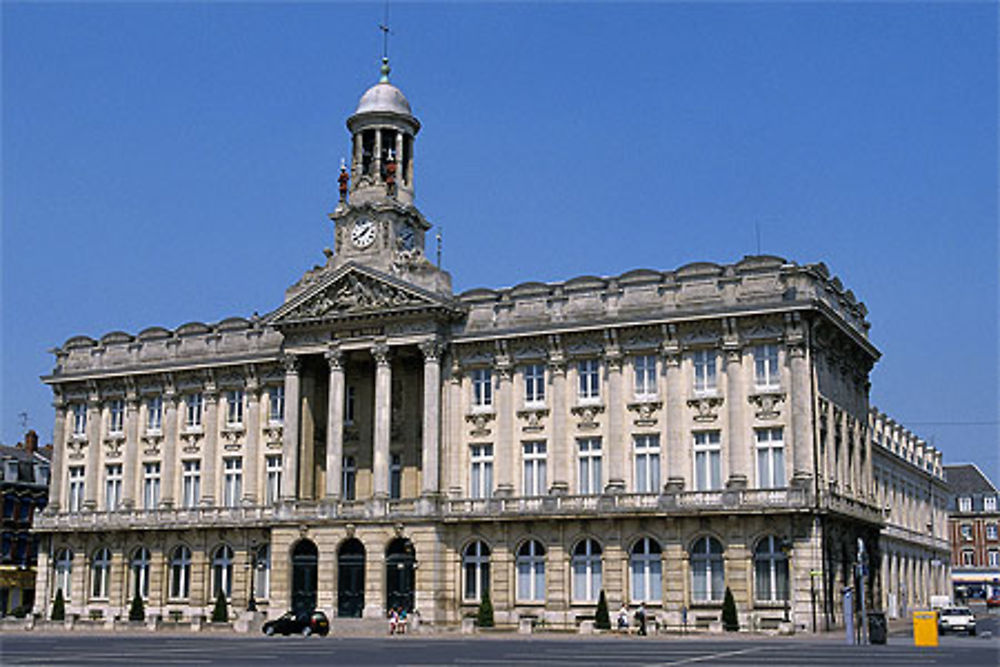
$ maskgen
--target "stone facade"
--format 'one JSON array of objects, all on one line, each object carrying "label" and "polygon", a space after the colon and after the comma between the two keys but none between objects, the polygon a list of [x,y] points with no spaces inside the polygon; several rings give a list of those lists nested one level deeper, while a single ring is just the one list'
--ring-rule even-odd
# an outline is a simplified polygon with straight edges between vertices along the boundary
[{"label": "stone facade", "polygon": [[[840,622],[838,591],[854,582],[854,549],[859,537],[877,560],[884,517],[874,482],[868,375],[879,354],[869,340],[866,308],[821,264],[802,265],[772,256],[747,257],[732,265],[694,263],[672,271],[637,270],[618,276],[452,293],[450,277],[423,255],[429,224],[413,204],[416,122],[402,93],[388,82],[386,65],[383,80],[367,92],[350,120],[352,163],[342,169],[340,202],[332,214],[335,250],[287,291],[285,303],[264,317],[71,339],[56,350],[56,368],[45,380],[55,392],[54,481],[50,507],[38,525],[44,544],[38,584],[48,601],[62,587],[70,614],[120,617],[136,590],[147,597],[147,613],[169,618],[205,616],[220,588],[238,613],[254,598],[269,615],[316,605],[337,617],[383,617],[388,606],[409,606],[425,624],[454,626],[474,613],[483,589],[489,587],[498,623],[514,625],[525,617],[552,627],[572,627],[592,616],[600,589],[612,606],[643,601],[661,623],[718,627],[724,589],[733,590],[744,628],[827,628]],[[871,601],[880,600],[879,569],[869,571]]]}]

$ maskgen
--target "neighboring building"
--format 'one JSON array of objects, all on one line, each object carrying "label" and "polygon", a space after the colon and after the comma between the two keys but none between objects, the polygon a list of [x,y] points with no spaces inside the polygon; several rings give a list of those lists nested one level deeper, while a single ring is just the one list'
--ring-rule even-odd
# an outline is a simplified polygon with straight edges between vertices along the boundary
[{"label": "neighboring building", "polygon": [[[333,214],[335,251],[287,291],[285,303],[266,316],[72,339],[56,349],[56,368],[45,380],[56,396],[54,479],[50,509],[38,526],[44,540],[38,583],[48,601],[61,587],[70,614],[123,615],[135,591],[146,597],[148,613],[180,618],[207,614],[220,589],[242,610],[252,592],[269,614],[317,605],[336,616],[383,618],[388,605],[416,609],[425,624],[456,624],[472,613],[488,588],[500,624],[528,617],[567,627],[593,615],[600,589],[613,605],[643,602],[661,620],[717,627],[725,588],[732,588],[745,627],[774,627],[786,616],[803,629],[839,623],[841,588],[851,583],[858,538],[878,564],[882,510],[873,495],[868,375],[879,354],[869,339],[865,307],[821,264],[801,265],[771,256],[748,257],[734,264],[693,263],[672,271],[635,270],[619,276],[451,293],[450,278],[423,255],[429,224],[414,205],[416,119],[402,93],[388,82],[386,64],[382,80],[364,94],[349,124],[353,155]],[[877,601],[878,567],[871,567],[868,592]]]},{"label": "neighboring building", "polygon": [[14,447],[0,445],[0,504],[2,511],[0,530],[0,616],[27,613],[34,606],[37,552],[35,537],[30,532],[35,513],[44,509],[48,500],[49,470],[49,448],[39,450],[37,432],[30,430],[26,433],[24,442]]},{"label": "neighboring building", "polygon": [[942,453],[934,448],[886,415],[872,408],[868,422],[873,444],[873,469],[876,497],[885,517],[885,526],[880,536],[882,591],[881,606],[891,618],[908,617],[911,610],[930,607],[932,595],[948,594],[950,590],[950,548],[948,540],[947,509],[948,494],[942,463]]},{"label": "neighboring building", "polygon": [[951,548],[952,576],[955,596],[962,598],[983,598],[1000,594],[1000,511],[997,506],[1000,495],[995,486],[975,464],[945,465],[945,474],[950,490],[949,505],[949,528]]}]

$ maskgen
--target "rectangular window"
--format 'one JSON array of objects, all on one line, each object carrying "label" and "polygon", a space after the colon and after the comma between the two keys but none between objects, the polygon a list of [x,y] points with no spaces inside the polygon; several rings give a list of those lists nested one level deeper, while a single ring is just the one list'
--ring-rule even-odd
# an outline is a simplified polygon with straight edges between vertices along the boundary
[{"label": "rectangular window", "polygon": [[107,511],[114,511],[118,509],[120,505],[122,497],[122,464],[108,464],[106,467],[106,486],[105,507]]},{"label": "rectangular window", "polygon": [[988,551],[988,566],[992,567],[996,567],[1000,566],[1000,551],[994,549]]},{"label": "rectangular window", "polygon": [[72,405],[73,419],[73,434],[79,436],[84,436],[86,433],[87,419],[87,409],[85,404],[81,403],[77,403]]},{"label": "rectangular window", "polygon": [[971,497],[959,497],[959,512],[972,512],[972,501]]},{"label": "rectangular window", "polygon": [[401,455],[397,453],[390,456],[390,498],[395,499],[401,498],[402,468]]},{"label": "rectangular window", "polygon": [[183,491],[182,504],[184,508],[196,508],[200,501],[200,460],[187,460],[183,462]]},{"label": "rectangular window", "polygon": [[266,504],[274,504],[280,499],[282,475],[282,455],[266,455],[266,472],[267,478],[266,485],[265,500]]},{"label": "rectangular window", "polygon": [[988,523],[985,530],[987,540],[998,540],[998,527],[996,523]]},{"label": "rectangular window", "polygon": [[635,476],[635,493],[657,493],[660,486],[660,444],[658,435],[638,435],[633,438],[634,446]]},{"label": "rectangular window", "polygon": [[756,429],[757,478],[758,488],[785,488],[785,462],[783,442],[783,428],[778,428]]},{"label": "rectangular window", "polygon": [[473,394],[473,406],[476,408],[483,408],[492,406],[492,373],[491,369],[475,369],[471,373]]},{"label": "rectangular window", "polygon": [[224,505],[227,507],[238,507],[242,494],[242,458],[238,457],[230,457],[224,459]]},{"label": "rectangular window", "polygon": [[153,510],[157,508],[160,498],[160,486],[161,482],[160,467],[160,463],[156,462],[144,463],[144,477],[143,487],[144,491],[143,498],[145,510]]},{"label": "rectangular window", "polygon": [[123,432],[124,420],[124,402],[120,399],[116,399],[109,402],[109,413],[108,432],[114,434],[119,434]]},{"label": "rectangular window", "polygon": [[969,524],[962,524],[960,527],[960,533],[963,540],[968,541],[972,541],[973,537],[972,532],[972,526]]},{"label": "rectangular window", "polygon": [[237,426],[242,425],[243,421],[244,393],[241,389],[227,392],[226,396],[227,400],[227,424],[231,426]]},{"label": "rectangular window", "polygon": [[715,350],[698,350],[693,353],[694,377],[694,392],[697,394],[708,394],[715,393],[717,389],[717,379],[716,364],[717,356]]},{"label": "rectangular window", "polygon": [[196,428],[200,427],[202,423],[203,405],[204,403],[203,394],[199,393],[189,394],[186,398],[186,421],[185,423],[188,428]]},{"label": "rectangular window", "polygon": [[635,392],[635,398],[644,398],[655,397],[658,393],[657,388],[656,357],[653,355],[641,355],[634,358]]},{"label": "rectangular window", "polygon": [[700,491],[717,490],[722,489],[721,472],[721,452],[720,435],[718,431],[695,432],[694,440],[695,489]]},{"label": "rectangular window", "polygon": [[492,492],[493,448],[492,444],[479,444],[470,446],[470,495],[474,498],[491,498]]},{"label": "rectangular window", "polygon": [[603,488],[601,439],[597,438],[585,438],[577,440],[578,458],[578,493],[582,495],[600,494]]},{"label": "rectangular window", "polygon": [[269,396],[269,408],[268,419],[270,423],[279,424],[283,422],[285,405],[284,394],[284,385],[270,387]]},{"label": "rectangular window", "polygon": [[547,488],[546,472],[547,454],[545,441],[527,442],[522,444],[523,460],[523,488],[522,492],[524,496],[536,496],[545,495]]},{"label": "rectangular window", "polygon": [[352,501],[356,499],[356,480],[357,468],[354,456],[345,456],[342,460],[342,491],[344,499]]},{"label": "rectangular window", "polygon": [[975,566],[974,552],[971,550],[964,550],[961,555],[962,557],[962,566]]},{"label": "rectangular window", "polygon": [[600,365],[598,359],[589,359],[578,362],[577,368],[579,380],[578,391],[578,396],[581,401],[596,401],[600,399]]},{"label": "rectangular window", "polygon": [[159,433],[162,428],[162,398],[158,396],[148,400],[147,405],[147,432],[152,433]]},{"label": "rectangular window", "polygon": [[777,345],[771,344],[755,346],[753,351],[755,375],[755,386],[759,389],[775,389],[780,387],[780,378],[778,366],[778,349]]},{"label": "rectangular window", "polygon": [[523,374],[525,386],[525,397],[524,401],[526,406],[539,405],[544,405],[545,401],[545,366],[540,364],[525,365]]},{"label": "rectangular window", "polygon": [[345,394],[345,403],[344,420],[345,424],[350,425],[354,424],[355,418],[356,388],[353,386],[347,386]]},{"label": "rectangular window", "polygon": [[70,466],[68,470],[69,480],[69,491],[68,506],[70,512],[80,512],[83,506],[85,470],[84,466]]},{"label": "rectangular window", "polygon": [[984,496],[983,500],[984,508],[984,512],[995,512],[997,508],[997,501],[996,496]]}]

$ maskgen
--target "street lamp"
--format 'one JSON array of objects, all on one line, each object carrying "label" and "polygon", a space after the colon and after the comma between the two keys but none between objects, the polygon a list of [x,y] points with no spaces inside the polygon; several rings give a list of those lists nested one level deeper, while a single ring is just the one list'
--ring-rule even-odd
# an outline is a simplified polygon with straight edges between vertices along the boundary
[{"label": "street lamp", "polygon": [[248,566],[250,577],[250,592],[247,607],[247,611],[252,612],[257,612],[257,607],[255,597],[255,580],[259,565],[257,546],[256,541],[252,541],[249,555],[248,556],[249,561]]},{"label": "street lamp", "polygon": [[793,546],[793,542],[787,537],[781,538],[780,549],[785,559],[786,571],[788,582],[784,597],[784,622],[790,622],[790,615],[791,577],[790,556]]}]

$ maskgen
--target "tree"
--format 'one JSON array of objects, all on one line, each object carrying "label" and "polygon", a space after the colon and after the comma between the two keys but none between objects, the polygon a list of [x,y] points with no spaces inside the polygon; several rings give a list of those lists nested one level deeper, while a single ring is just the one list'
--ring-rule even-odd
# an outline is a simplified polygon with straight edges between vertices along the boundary
[{"label": "tree", "polygon": [[142,598],[137,591],[131,603],[131,606],[129,612],[129,621],[136,621],[141,622],[145,620],[144,604]]},{"label": "tree", "polygon": [[729,587],[727,585],[722,609],[722,621],[724,630],[731,632],[739,631],[739,622],[734,598]]},{"label": "tree", "polygon": [[65,621],[65,603],[62,590],[60,587],[57,591],[53,604],[50,618],[54,621]]},{"label": "tree", "polygon": [[229,619],[226,597],[221,589],[218,594],[212,614],[212,623],[227,623]]},{"label": "tree", "polygon": [[477,626],[484,628],[494,627],[494,614],[488,589],[483,591],[482,596],[477,615]]},{"label": "tree", "polygon": [[600,591],[595,618],[595,628],[601,630],[611,630],[611,624],[605,593],[603,589]]}]

